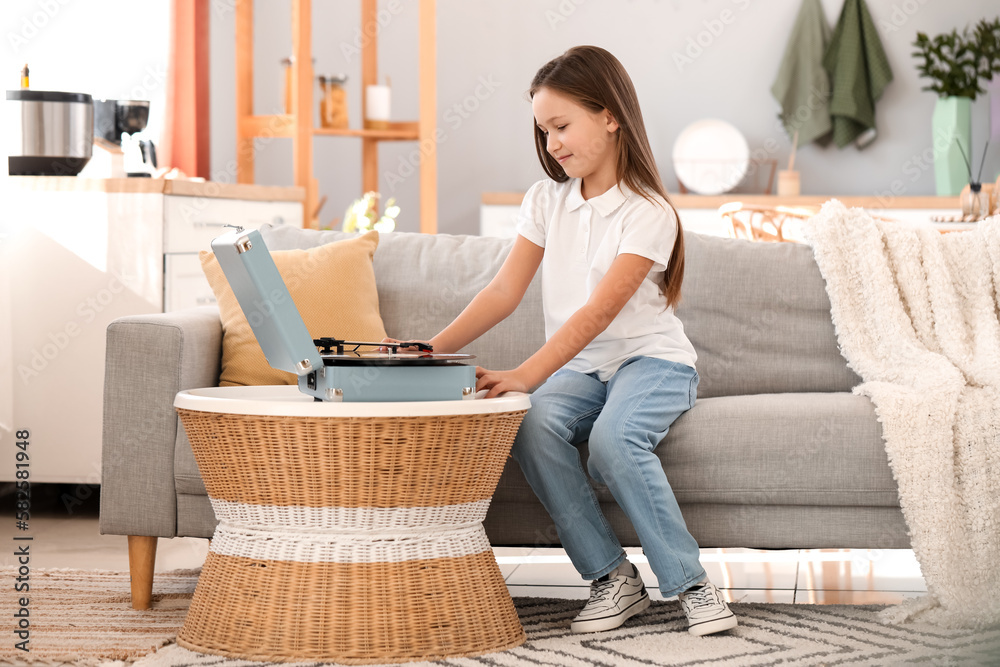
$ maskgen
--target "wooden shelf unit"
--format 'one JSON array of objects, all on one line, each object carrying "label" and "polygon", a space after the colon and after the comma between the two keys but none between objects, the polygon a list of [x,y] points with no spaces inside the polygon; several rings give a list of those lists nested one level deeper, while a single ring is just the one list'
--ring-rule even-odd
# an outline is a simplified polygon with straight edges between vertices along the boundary
[{"label": "wooden shelf unit", "polygon": [[[293,168],[295,185],[305,188],[305,222],[308,227],[318,227],[315,215],[319,194],[313,167],[313,138],[317,136],[360,138],[362,143],[362,192],[379,191],[378,144],[382,141],[418,141],[421,148],[420,167],[420,232],[437,233],[437,162],[435,134],[436,96],[435,0],[419,0],[419,119],[415,121],[391,122],[388,129],[330,129],[314,127],[314,78],[311,42],[311,0],[292,0],[292,107],[287,114],[253,115],[253,0],[236,0],[236,77],[237,183],[254,183],[255,137],[285,137],[293,139]],[[361,0],[361,28],[367,39],[361,44],[361,81],[362,121],[366,114],[364,89],[378,82],[377,53],[377,0]]]},{"label": "wooden shelf unit", "polygon": [[420,134],[416,123],[392,123],[388,129],[363,129],[349,128],[345,129],[325,128],[314,128],[314,135],[321,136],[349,136],[380,140],[419,140]]}]

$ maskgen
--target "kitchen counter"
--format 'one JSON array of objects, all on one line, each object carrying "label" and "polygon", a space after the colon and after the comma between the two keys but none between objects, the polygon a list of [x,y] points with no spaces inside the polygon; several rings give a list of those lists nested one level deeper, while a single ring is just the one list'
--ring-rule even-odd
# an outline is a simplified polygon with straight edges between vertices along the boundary
[{"label": "kitchen counter", "polygon": [[299,187],[265,186],[253,184],[227,183],[172,179],[132,178],[116,178],[102,179],[67,176],[9,176],[0,178],[0,191],[7,192],[48,191],[71,192],[138,193],[263,201],[281,201],[304,202],[306,189]]},{"label": "kitchen counter", "polygon": [[[915,224],[930,224],[935,216],[958,216],[961,210],[958,196],[945,197],[931,196],[861,196],[815,195],[784,196],[732,193],[715,196],[669,193],[670,199],[680,214],[685,230],[711,235],[731,236],[730,226],[718,213],[719,206],[734,202],[741,202],[746,205],[763,206],[818,207],[834,197],[850,208],[860,207],[875,215]],[[486,192],[481,195],[480,220],[480,235],[510,237],[515,234],[517,214],[524,194],[519,192]],[[933,223],[940,231],[956,231],[973,227],[974,223],[955,223]]]}]

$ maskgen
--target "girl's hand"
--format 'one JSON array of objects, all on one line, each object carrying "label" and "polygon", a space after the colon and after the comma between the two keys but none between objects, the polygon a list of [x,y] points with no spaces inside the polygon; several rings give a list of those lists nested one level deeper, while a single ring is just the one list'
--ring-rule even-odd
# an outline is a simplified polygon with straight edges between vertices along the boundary
[{"label": "girl's hand", "polygon": [[[418,343],[431,344],[427,341],[419,340],[412,340],[404,341],[388,337],[383,339],[380,343]],[[413,345],[408,346],[400,346],[396,351],[405,350],[417,350],[418,348]],[[390,349],[384,345],[378,348],[380,352],[386,352]]]},{"label": "girl's hand", "polygon": [[477,366],[476,371],[477,383],[476,387],[477,391],[485,389],[489,390],[485,398],[493,398],[506,391],[527,392],[530,388],[521,371],[517,369],[506,371],[491,371]]}]

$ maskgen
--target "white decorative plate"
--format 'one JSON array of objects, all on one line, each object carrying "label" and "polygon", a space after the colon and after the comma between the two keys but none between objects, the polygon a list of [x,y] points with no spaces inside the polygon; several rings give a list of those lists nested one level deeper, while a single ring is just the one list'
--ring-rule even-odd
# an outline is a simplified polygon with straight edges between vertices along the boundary
[{"label": "white decorative plate", "polygon": [[718,119],[703,119],[688,125],[677,138],[673,148],[673,162],[676,175],[686,188],[698,194],[715,195],[730,191],[743,179],[748,170],[750,153],[748,144],[738,129],[728,122]]}]

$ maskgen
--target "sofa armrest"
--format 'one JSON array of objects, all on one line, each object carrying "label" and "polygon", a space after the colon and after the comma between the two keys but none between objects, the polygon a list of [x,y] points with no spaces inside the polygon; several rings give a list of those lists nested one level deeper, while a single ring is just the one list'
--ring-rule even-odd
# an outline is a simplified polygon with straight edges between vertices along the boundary
[{"label": "sofa armrest", "polygon": [[104,394],[100,533],[107,534],[157,536],[176,536],[176,496],[174,476],[174,459],[178,420],[173,404],[175,393],[184,389],[218,385],[220,371],[222,329],[218,309],[212,306],[166,313],[118,318],[108,326]]}]

